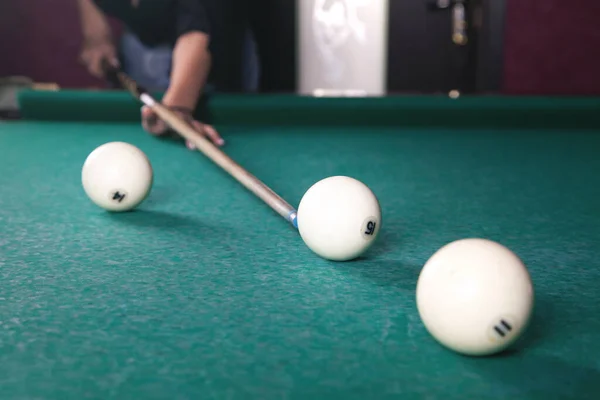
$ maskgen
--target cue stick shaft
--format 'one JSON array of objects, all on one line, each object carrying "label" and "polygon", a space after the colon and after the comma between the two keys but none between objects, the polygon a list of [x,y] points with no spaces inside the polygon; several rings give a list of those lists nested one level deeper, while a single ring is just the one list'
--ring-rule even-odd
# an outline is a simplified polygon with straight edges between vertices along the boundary
[{"label": "cue stick shaft", "polygon": [[266,185],[239,165],[178,115],[149,95],[147,90],[119,69],[108,64],[105,59],[103,66],[106,76],[112,81],[128,90],[132,95],[148,106],[166,123],[176,132],[185,139],[194,144],[197,149],[227,172],[246,188],[262,200],[297,229],[297,212],[293,207]]},{"label": "cue stick shaft", "polygon": [[185,139],[194,144],[197,149],[231,175],[239,182],[261,199],[288,221],[296,227],[296,211],[293,207],[257,178],[242,167],[213,144],[205,137],[196,131],[193,127],[172,111],[165,106],[154,100],[151,96],[146,93],[142,93],[139,98],[143,103],[152,108],[154,112],[174,130],[178,133]]}]

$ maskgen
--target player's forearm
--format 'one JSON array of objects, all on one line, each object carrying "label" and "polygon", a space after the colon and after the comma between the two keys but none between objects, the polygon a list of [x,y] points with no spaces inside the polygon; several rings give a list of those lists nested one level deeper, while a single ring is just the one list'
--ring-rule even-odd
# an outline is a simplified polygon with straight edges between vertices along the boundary
[{"label": "player's forearm", "polygon": [[110,26],[105,16],[91,0],[77,0],[82,32],[85,39],[90,40],[110,37],[111,33]]},{"label": "player's forearm", "polygon": [[211,57],[208,48],[208,35],[198,32],[191,32],[181,36],[177,41],[173,51],[173,57],[171,77],[171,82],[169,88],[163,98],[163,102],[168,105],[183,107],[194,109],[196,105],[205,83],[210,69]]}]

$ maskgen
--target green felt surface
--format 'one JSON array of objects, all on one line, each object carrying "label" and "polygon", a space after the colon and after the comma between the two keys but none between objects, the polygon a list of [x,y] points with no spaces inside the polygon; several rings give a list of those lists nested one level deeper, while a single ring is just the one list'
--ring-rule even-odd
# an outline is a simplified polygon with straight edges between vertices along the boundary
[{"label": "green felt surface", "polygon": [[[487,129],[364,127],[347,125],[342,118],[336,126],[318,127],[221,123],[227,153],[296,206],[308,187],[323,177],[339,174],[354,176],[371,186],[382,204],[383,224],[380,239],[362,261],[335,264],[317,258],[304,245],[295,229],[199,153],[147,136],[136,122],[23,121],[0,124],[0,274],[0,399],[508,399],[591,399],[600,397],[600,306],[598,246],[600,242],[600,157],[600,130],[565,129],[499,130],[492,122]],[[477,236],[497,240],[513,249],[528,265],[536,290],[536,308],[530,329],[512,352],[493,358],[466,358],[442,348],[426,333],[415,307],[415,286],[421,266],[440,246],[454,239]],[[136,213],[110,214],[98,209],[86,198],[80,183],[81,166],[88,153],[100,144],[117,139],[138,145],[149,157],[156,171],[152,194]]]}]

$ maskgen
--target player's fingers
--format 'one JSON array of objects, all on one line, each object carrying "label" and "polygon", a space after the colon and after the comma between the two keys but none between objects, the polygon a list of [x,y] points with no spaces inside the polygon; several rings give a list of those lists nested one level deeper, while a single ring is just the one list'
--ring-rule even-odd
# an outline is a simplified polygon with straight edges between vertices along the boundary
[{"label": "player's fingers", "polygon": [[[106,61],[111,67],[116,68],[120,68],[120,63],[117,57],[110,54],[103,56],[102,61]],[[103,71],[102,71],[103,73],[105,72]]]},{"label": "player's fingers", "polygon": [[224,139],[220,136],[218,132],[210,125],[203,125],[204,131],[204,132],[209,139],[213,141],[213,143],[219,146],[223,146],[225,143]]},{"label": "player's fingers", "polygon": [[95,77],[101,77],[100,64],[100,58],[98,53],[94,51],[87,50],[81,53],[80,59],[81,63],[86,67],[89,73]]},{"label": "player's fingers", "polygon": [[91,60],[88,64],[88,68],[90,72],[94,77],[98,78],[102,78],[103,76],[102,68],[101,63],[101,57],[98,56],[100,55],[94,55]]},{"label": "player's fingers", "polygon": [[[197,121],[193,121],[192,126],[200,133],[206,136],[214,143],[219,146],[224,145],[224,141],[213,127],[209,125],[205,125]],[[191,150],[196,149],[196,146],[190,141],[186,140],[186,147]]]},{"label": "player's fingers", "polygon": [[141,110],[142,127],[149,133],[158,136],[165,134],[167,127],[165,123],[156,115],[152,109],[147,106],[143,106]]},{"label": "player's fingers", "polygon": [[81,53],[79,57],[79,62],[85,66],[90,74],[98,78],[102,78],[104,74],[102,66],[103,60],[108,60],[109,64],[116,68],[120,67],[120,63],[117,56],[115,48],[110,45],[97,45],[99,46],[85,48]]},{"label": "player's fingers", "polygon": [[120,68],[120,62],[116,53],[116,50],[111,46],[104,55],[103,57],[112,67],[116,68]]},{"label": "player's fingers", "polygon": [[109,62],[113,67],[119,67],[118,60],[113,49],[110,47],[104,47],[102,48],[98,48],[92,51],[91,50],[90,64],[90,68],[94,76],[101,78],[104,77],[104,71],[103,64],[105,60]]},{"label": "player's fingers", "polygon": [[[200,134],[204,134],[204,125],[199,122],[195,120],[193,120],[192,122],[191,120],[191,124],[196,131]],[[191,141],[187,140],[186,141],[186,147],[191,150],[195,150],[196,146]]]}]

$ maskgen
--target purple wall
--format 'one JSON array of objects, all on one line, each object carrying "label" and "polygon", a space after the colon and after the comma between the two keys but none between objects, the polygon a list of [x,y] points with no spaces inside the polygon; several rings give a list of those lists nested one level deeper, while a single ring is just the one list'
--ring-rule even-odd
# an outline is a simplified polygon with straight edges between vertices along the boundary
[{"label": "purple wall", "polygon": [[600,1],[593,0],[508,0],[507,20],[505,40],[504,91],[511,94],[534,94],[567,95],[571,94],[590,95],[600,95]]},{"label": "purple wall", "polygon": [[103,82],[92,78],[78,62],[81,42],[80,28],[76,0],[0,0],[0,76],[13,75],[24,75],[41,82],[55,82],[64,87],[104,87]]},{"label": "purple wall", "polygon": [[[561,95],[600,94],[600,3],[596,0],[508,0],[507,20],[505,37],[504,92],[512,94],[554,94]],[[80,48],[81,38],[76,5],[76,0],[0,0],[0,75],[26,75],[38,81],[55,82],[64,87],[90,87],[103,86],[102,82],[90,77],[77,61]],[[57,16],[65,19],[58,23]]]}]

